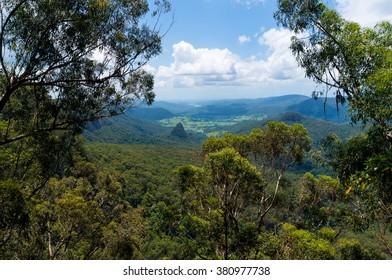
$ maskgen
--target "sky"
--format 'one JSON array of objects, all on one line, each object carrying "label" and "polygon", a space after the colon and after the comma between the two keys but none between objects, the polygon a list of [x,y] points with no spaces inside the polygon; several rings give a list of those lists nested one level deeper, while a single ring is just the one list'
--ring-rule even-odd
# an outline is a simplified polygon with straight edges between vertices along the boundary
[{"label": "sky", "polygon": [[[290,94],[301,94],[310,96],[317,87],[315,83],[304,77],[304,71],[299,68],[289,48],[290,38],[293,34],[288,30],[278,27],[273,17],[273,13],[276,9],[276,0],[170,0],[172,7],[172,12],[161,17],[159,25],[163,33],[173,23],[170,29],[163,39],[163,53],[150,61],[146,67],[155,77],[155,86],[156,100],[208,100],[250,98],[257,98]],[[325,0],[328,7],[336,9],[345,19],[358,22],[363,26],[372,27],[381,20],[392,21],[392,5],[389,0]]]}]

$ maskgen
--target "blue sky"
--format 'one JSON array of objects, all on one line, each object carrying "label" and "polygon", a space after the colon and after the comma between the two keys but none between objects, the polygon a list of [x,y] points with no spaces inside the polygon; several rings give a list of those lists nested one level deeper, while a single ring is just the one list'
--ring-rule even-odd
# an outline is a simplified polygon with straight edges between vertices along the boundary
[{"label": "blue sky", "polygon": [[[303,71],[299,69],[289,49],[291,33],[287,30],[277,27],[272,13],[276,10],[276,0],[171,0],[173,11],[162,18],[160,24],[162,31],[166,30],[174,17],[174,24],[163,39],[163,53],[149,62],[147,69],[155,75],[155,91],[157,95],[157,100],[187,100],[237,98],[255,98],[297,93],[310,96],[316,85],[304,77]],[[380,20],[392,20],[392,6],[388,0],[326,0],[328,7],[335,8],[347,19],[359,22],[365,26],[372,26]]]}]

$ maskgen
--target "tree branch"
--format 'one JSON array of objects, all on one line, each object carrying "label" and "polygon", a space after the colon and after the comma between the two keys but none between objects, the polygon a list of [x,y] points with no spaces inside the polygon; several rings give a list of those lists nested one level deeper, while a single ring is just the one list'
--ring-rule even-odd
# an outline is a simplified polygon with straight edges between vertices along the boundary
[{"label": "tree branch", "polygon": [[[29,0],[22,0],[21,2],[17,4],[14,8],[8,15],[4,23],[1,27],[0,36],[0,46],[2,49],[0,52],[0,62],[5,75],[8,81],[10,81],[10,78],[7,70],[5,66],[4,58],[3,53],[3,48],[5,49],[3,45],[4,43],[4,37],[5,29],[7,25],[11,18],[23,4],[27,2]],[[0,112],[2,109],[2,107],[0,107]]]},{"label": "tree branch", "polygon": [[259,213],[258,224],[259,229],[261,226],[262,221],[266,214],[269,212],[273,205],[275,201],[278,191],[280,183],[281,177],[282,179],[282,174],[279,174],[276,184],[274,194],[272,198],[272,200],[268,207],[260,214]]},{"label": "tree branch", "polygon": [[[53,125],[53,124],[49,127],[35,129],[31,131],[11,138],[7,138],[2,140],[0,140],[0,146],[3,145],[7,144],[23,139],[30,137],[35,134],[38,133],[44,132],[59,131],[71,131],[72,129],[69,123],[65,122],[57,124]],[[113,116],[118,114],[113,114],[109,115],[95,116],[81,120],[81,122],[88,122],[104,118]]]}]

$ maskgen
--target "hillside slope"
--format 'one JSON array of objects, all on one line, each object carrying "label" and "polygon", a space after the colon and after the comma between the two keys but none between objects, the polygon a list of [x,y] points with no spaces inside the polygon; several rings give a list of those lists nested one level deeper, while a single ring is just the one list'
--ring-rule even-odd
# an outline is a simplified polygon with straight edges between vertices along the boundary
[{"label": "hillside slope", "polygon": [[336,100],[334,98],[322,99],[323,98],[316,99],[310,98],[299,103],[288,106],[284,111],[291,112],[296,112],[312,117],[322,119],[327,121],[331,121],[341,123],[346,123],[350,121],[347,110],[349,109],[347,105],[336,104]]},{"label": "hillside slope", "polygon": [[299,123],[303,125],[308,131],[309,135],[312,139],[313,144],[317,146],[322,138],[323,138],[329,133],[335,133],[342,139],[347,139],[352,135],[361,132],[361,128],[359,125],[355,126],[347,123],[341,123],[331,122],[307,116],[297,112],[287,112],[277,117],[269,120],[259,121],[250,121],[237,124],[231,127],[228,131],[230,133],[241,134],[245,134],[250,132],[254,128],[261,128],[265,126],[269,121],[281,121],[287,124]]}]

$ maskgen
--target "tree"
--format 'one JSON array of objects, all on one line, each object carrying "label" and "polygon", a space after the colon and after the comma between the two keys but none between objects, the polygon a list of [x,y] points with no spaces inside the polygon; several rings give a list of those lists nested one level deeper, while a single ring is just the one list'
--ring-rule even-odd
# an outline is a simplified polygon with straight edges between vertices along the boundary
[{"label": "tree", "polygon": [[[150,105],[154,101],[153,76],[143,69],[147,61],[161,52],[161,43],[162,35],[156,22],[150,26],[141,23],[141,19],[147,16],[149,11],[148,1],[144,0],[127,1],[111,0],[54,1],[50,0],[17,0],[5,1],[1,0],[0,5],[0,109],[2,126],[6,127],[0,131],[0,144],[6,144],[41,132],[57,130],[70,130],[77,133],[82,131],[86,122],[103,117],[121,113],[140,98]],[[170,10],[170,5],[167,0],[154,1],[156,9],[152,13],[158,22],[161,14]],[[25,122],[25,130],[14,129],[15,122]]]},{"label": "tree", "polygon": [[15,230],[22,231],[26,227],[29,222],[28,212],[26,202],[22,191],[16,182],[9,180],[4,181],[0,180],[0,206],[2,210],[0,217],[0,248],[11,238]]},{"label": "tree", "polygon": [[[205,158],[203,167],[185,166],[176,168],[177,185],[181,192],[185,215],[184,222],[189,233],[197,247],[195,246],[198,255],[204,258],[218,258],[229,259],[233,257],[238,258],[249,258],[249,252],[247,244],[257,239],[257,231],[251,231],[257,227],[250,225],[251,220],[244,213],[245,208],[256,204],[263,187],[262,176],[249,161],[232,148],[225,148],[218,151],[209,153]],[[243,238],[245,234],[248,238]]]},{"label": "tree", "polygon": [[263,130],[259,129],[254,129],[250,134],[248,140],[251,154],[254,158],[255,163],[258,165],[264,176],[267,186],[264,191],[259,203],[258,218],[258,223],[260,228],[266,214],[270,211],[274,204],[280,187],[281,180],[286,171],[294,164],[303,162],[304,153],[310,149],[311,140],[306,129],[300,124],[294,124],[290,126],[282,122],[277,123],[270,121]]},{"label": "tree", "polygon": [[260,237],[262,239],[264,251],[259,253],[258,259],[264,259],[268,258],[282,260],[282,259],[301,260],[326,260],[331,259],[354,260],[385,259],[385,255],[377,252],[370,252],[360,241],[353,239],[345,239],[347,238],[335,239],[338,234],[334,229],[324,227],[315,232],[311,232],[304,229],[300,229],[290,223],[282,223],[273,235],[268,233],[262,233]]},{"label": "tree", "polygon": [[183,211],[186,218],[184,228],[188,229],[193,248],[198,252],[197,256],[214,257],[214,253],[221,258],[250,258],[257,255],[259,242],[258,237],[264,225],[264,218],[275,205],[277,195],[280,188],[283,176],[291,165],[302,162],[304,152],[310,147],[310,139],[305,128],[299,124],[289,126],[283,123],[270,122],[264,129],[255,129],[248,135],[238,135],[226,134],[220,138],[209,138],[203,143],[202,150],[204,157],[204,163],[202,167],[188,166],[179,167],[176,171],[177,185],[181,193]]},{"label": "tree", "polygon": [[306,129],[300,124],[294,124],[290,126],[282,122],[275,122],[271,121],[262,129],[253,129],[249,135],[240,135],[226,134],[220,138],[210,138],[205,141],[202,146],[203,154],[208,155],[208,153],[220,151],[225,148],[233,148],[243,157],[247,158],[253,162],[262,173],[265,182],[265,186],[259,198],[257,215],[258,219],[258,227],[261,228],[264,218],[274,205],[281,183],[281,181],[286,171],[294,164],[303,162],[304,153],[309,150],[311,141]]},{"label": "tree", "polygon": [[335,152],[331,160],[331,165],[338,174],[346,190],[346,194],[352,201],[358,201],[357,203],[353,203],[352,220],[355,227],[362,228],[373,227],[377,233],[379,239],[387,249],[390,255],[392,255],[392,243],[388,237],[392,229],[392,225],[390,217],[392,216],[392,196],[391,192],[392,182],[392,155],[390,147],[384,140],[384,135],[383,130],[379,127],[372,127],[367,134],[358,135],[339,145],[338,148],[332,148]]},{"label": "tree", "polygon": [[292,38],[291,49],[299,65],[305,69],[306,76],[325,86],[326,90],[322,92],[315,92],[315,97],[334,89],[336,98],[336,104],[343,103],[348,99],[349,107],[353,122],[372,123],[374,127],[365,135],[356,137],[345,143],[334,142],[327,151],[332,157],[332,165],[339,174],[340,181],[347,187],[346,193],[356,195],[361,203],[356,203],[357,209],[352,213],[357,213],[357,219],[361,224],[374,225],[380,228],[380,238],[388,250],[392,255],[392,244],[386,237],[392,228],[392,224],[390,220],[392,199],[390,195],[391,186],[392,144],[391,130],[392,110],[392,24],[388,22],[380,22],[372,28],[363,28],[359,24],[344,20],[336,11],[328,9],[320,0],[308,0],[304,1],[294,0],[280,0],[278,4],[278,9],[274,16],[279,24],[290,29],[296,33]]},{"label": "tree", "polygon": [[314,233],[302,229],[298,229],[293,225],[284,223],[278,229],[274,236],[265,233],[261,235],[265,249],[264,252],[260,253],[258,257],[261,258],[269,257],[273,259],[310,260],[315,260],[319,259],[322,260],[335,259],[336,253],[334,248],[331,243]]},{"label": "tree", "polygon": [[388,133],[390,129],[390,123],[392,116],[392,24],[388,22],[381,22],[373,28],[363,28],[357,23],[346,21],[335,11],[328,9],[320,0],[279,0],[278,9],[274,15],[278,23],[297,33],[292,38],[291,49],[300,67],[304,69],[307,77],[311,78],[318,83],[326,86],[326,90],[315,92],[315,96],[333,90],[335,94],[337,105],[348,100],[353,122],[361,121],[365,123],[370,121],[378,124]]},{"label": "tree", "polygon": [[230,147],[235,149],[241,156],[246,157],[249,155],[250,150],[249,143],[247,135],[238,135],[226,133],[221,137],[211,137],[206,140],[202,145],[202,153],[205,155],[212,152],[216,152],[225,148]]},{"label": "tree", "polygon": [[339,228],[339,233],[334,237],[336,238],[342,229],[346,227],[349,214],[352,209],[350,207],[350,203],[344,193],[344,187],[340,184],[339,180],[325,175],[319,175],[318,178],[309,173],[305,173],[300,181],[301,189],[298,196],[298,201],[291,213],[298,226],[314,231],[324,227]]},{"label": "tree", "polygon": [[[144,226],[143,212],[141,208],[132,208],[127,201],[121,198],[122,188],[115,172],[98,171],[95,165],[80,158],[70,170],[70,176],[65,176],[61,179],[51,178],[45,183],[45,187],[38,189],[32,197],[25,186],[21,187],[21,182],[5,181],[0,180],[0,205],[3,210],[0,215],[0,257],[6,259],[128,259],[141,258],[144,241]],[[31,182],[23,183],[28,186]]]},{"label": "tree", "polygon": [[256,169],[246,158],[241,157],[239,153],[232,148],[226,148],[217,152],[208,154],[206,161],[207,174],[211,185],[219,201],[220,209],[223,211],[225,244],[225,250],[224,257],[227,261],[229,257],[229,247],[228,242],[229,234],[229,230],[232,229],[238,234],[240,229],[239,222],[240,217],[246,205],[256,202],[263,188],[263,181],[261,175]]}]

